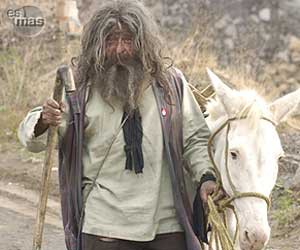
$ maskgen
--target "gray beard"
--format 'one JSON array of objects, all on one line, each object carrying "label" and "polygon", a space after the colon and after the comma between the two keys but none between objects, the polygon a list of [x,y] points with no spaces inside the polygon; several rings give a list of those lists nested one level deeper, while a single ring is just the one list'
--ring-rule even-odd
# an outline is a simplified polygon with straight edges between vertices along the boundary
[{"label": "gray beard", "polygon": [[100,77],[99,75],[94,81],[99,88],[101,96],[103,97],[105,101],[112,105],[113,100],[120,102],[123,107],[124,111],[130,114],[137,108],[137,104],[140,96],[143,85],[144,74],[141,64],[137,63],[133,65],[113,65],[103,72]]}]

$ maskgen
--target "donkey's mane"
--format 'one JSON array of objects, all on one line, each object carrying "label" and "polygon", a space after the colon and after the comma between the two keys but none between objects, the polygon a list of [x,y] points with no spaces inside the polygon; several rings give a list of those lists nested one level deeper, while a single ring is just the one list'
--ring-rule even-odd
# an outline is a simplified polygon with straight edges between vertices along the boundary
[{"label": "donkey's mane", "polygon": [[[268,108],[268,104],[266,102],[262,97],[258,95],[256,91],[252,90],[240,90],[242,91],[233,90],[232,92],[233,94],[230,99],[227,100],[231,103],[226,104],[231,108],[226,110],[223,104],[219,98],[216,98],[209,101],[206,107],[208,113],[210,117],[211,122],[215,122],[229,118],[234,118],[232,117],[241,118],[248,118],[250,127],[257,127],[257,124],[261,117],[265,116],[266,117],[270,117],[270,112]],[[228,111],[229,113],[225,112]]]}]

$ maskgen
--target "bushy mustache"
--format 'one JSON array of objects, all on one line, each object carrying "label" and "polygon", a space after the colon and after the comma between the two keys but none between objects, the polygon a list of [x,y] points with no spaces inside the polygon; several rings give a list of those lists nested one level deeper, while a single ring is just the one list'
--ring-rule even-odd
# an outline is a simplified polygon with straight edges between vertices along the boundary
[{"label": "bushy mustache", "polygon": [[116,98],[122,104],[123,108],[126,112],[130,113],[137,108],[139,98],[141,94],[142,85],[144,74],[141,64],[136,61],[131,61],[131,63],[112,63],[110,60],[106,66],[105,64],[105,71],[101,75],[96,77],[95,81],[99,89],[101,94],[105,101],[107,101],[111,105]]},{"label": "bushy mustache", "polygon": [[132,66],[134,66],[141,63],[141,61],[139,57],[138,57],[136,53],[132,55],[130,55],[127,53],[114,53],[109,56],[106,56],[105,59],[104,66],[104,70],[106,69],[107,70],[111,67],[115,65],[121,65],[125,67],[126,68]]}]

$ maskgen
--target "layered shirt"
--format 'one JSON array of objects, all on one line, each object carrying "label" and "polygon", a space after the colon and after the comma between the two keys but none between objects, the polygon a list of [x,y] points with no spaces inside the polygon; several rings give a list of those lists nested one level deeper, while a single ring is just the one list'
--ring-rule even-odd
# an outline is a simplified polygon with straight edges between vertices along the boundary
[{"label": "layered shirt", "polygon": [[[145,241],[152,240],[157,234],[183,231],[175,211],[169,168],[165,154],[160,116],[168,116],[168,110],[159,110],[155,98],[151,85],[152,79],[144,84],[144,90],[138,104],[142,120],[143,133],[142,148],[144,160],[143,174],[137,174],[133,171],[125,170],[126,154],[124,150],[125,142],[122,127],[123,107],[117,100],[110,103],[104,101],[98,89],[93,83],[89,83],[89,89],[86,99],[86,106],[83,154],[83,194],[86,201],[83,228],[83,232],[106,237],[138,241]],[[182,79],[183,85],[182,111],[184,157],[186,164],[186,182],[191,200],[203,174],[214,171],[207,154],[207,145],[210,134],[202,113],[182,73],[178,71]],[[41,115],[42,107],[38,107],[30,111],[19,127],[19,139],[30,151],[39,152],[46,148],[46,132],[38,137],[34,136],[34,128]],[[68,122],[68,108],[63,115],[63,120],[59,128],[59,138],[63,138]],[[88,195],[88,190],[96,177],[95,185]]]}]

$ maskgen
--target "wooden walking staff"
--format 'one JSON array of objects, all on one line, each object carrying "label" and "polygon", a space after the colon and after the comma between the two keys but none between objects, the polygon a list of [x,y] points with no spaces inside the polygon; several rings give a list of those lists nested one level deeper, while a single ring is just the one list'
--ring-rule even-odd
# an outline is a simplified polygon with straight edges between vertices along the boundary
[{"label": "wooden walking staff", "polygon": [[[43,169],[40,193],[39,202],[36,220],[35,230],[33,240],[33,250],[39,250],[41,249],[43,229],[44,227],[45,218],[47,202],[52,167],[53,165],[53,156],[57,143],[57,126],[50,125],[48,130],[47,147]],[[63,87],[65,87],[66,92],[75,91],[75,86],[74,81],[71,69],[67,66],[61,66],[57,71],[53,96],[53,98],[56,102],[61,103],[62,97]]]}]

